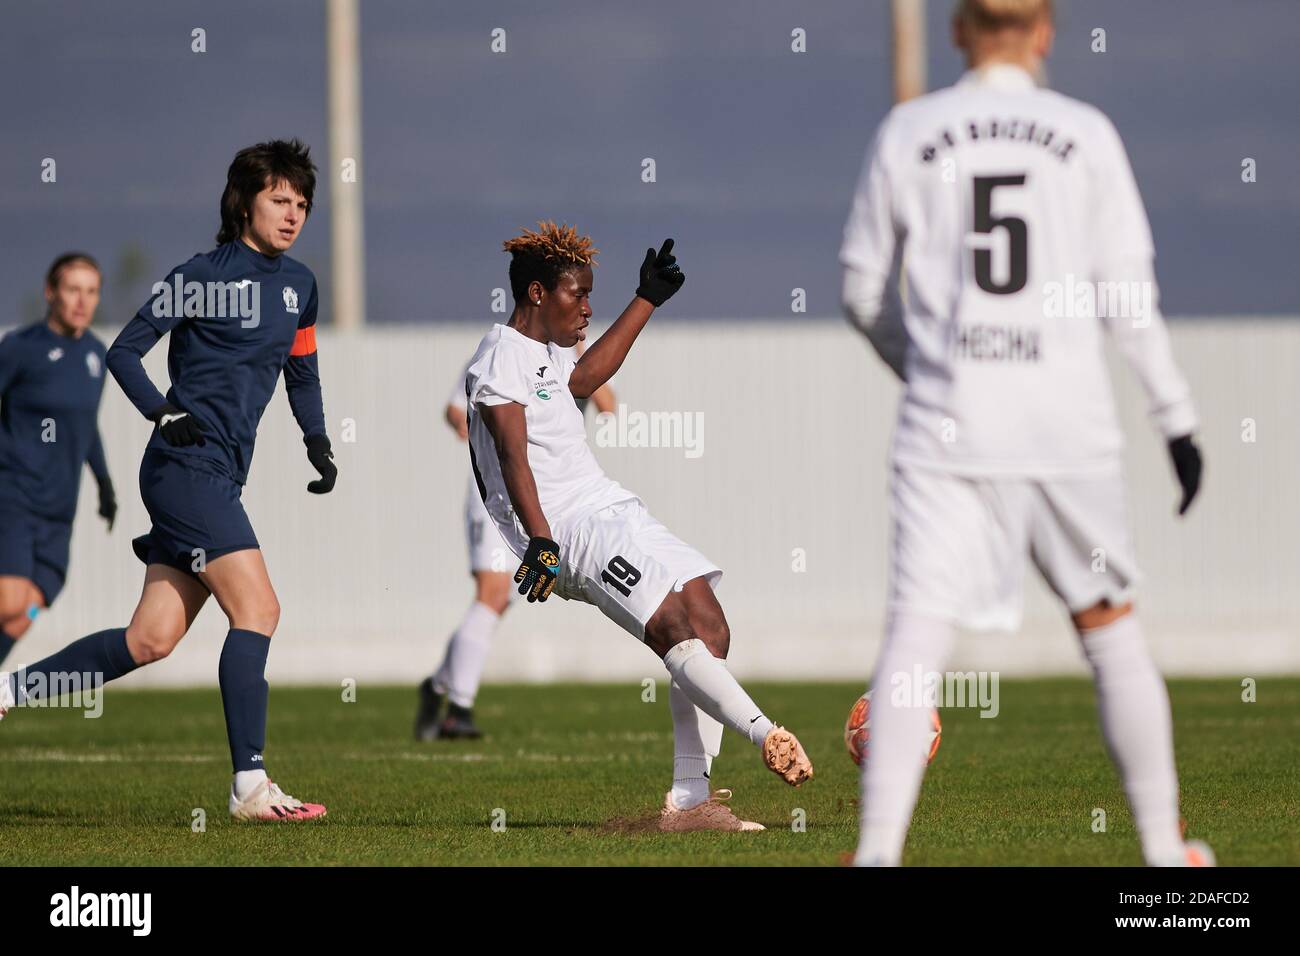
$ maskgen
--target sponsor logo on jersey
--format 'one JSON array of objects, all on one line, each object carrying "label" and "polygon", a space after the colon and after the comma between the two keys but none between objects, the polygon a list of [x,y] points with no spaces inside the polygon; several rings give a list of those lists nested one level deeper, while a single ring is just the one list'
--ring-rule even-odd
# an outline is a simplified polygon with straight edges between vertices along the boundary
[{"label": "sponsor logo on jersey", "polygon": [[287,312],[295,315],[299,314],[298,303],[298,296],[296,292],[292,287],[286,286],[283,291],[284,304]]},{"label": "sponsor logo on jersey", "polygon": [[[554,378],[547,380],[539,381],[534,387],[536,396],[543,400],[549,400],[552,395],[551,388],[560,384],[558,379]],[[541,366],[538,371],[538,376],[540,379],[548,366]]]},{"label": "sponsor logo on jersey", "polygon": [[49,350],[48,357],[49,361],[56,362],[60,360],[64,355],[64,351],[59,347]]},{"label": "sponsor logo on jersey", "polygon": [[86,364],[89,375],[93,378],[100,378],[102,371],[102,364],[97,354],[91,353],[86,354]]}]

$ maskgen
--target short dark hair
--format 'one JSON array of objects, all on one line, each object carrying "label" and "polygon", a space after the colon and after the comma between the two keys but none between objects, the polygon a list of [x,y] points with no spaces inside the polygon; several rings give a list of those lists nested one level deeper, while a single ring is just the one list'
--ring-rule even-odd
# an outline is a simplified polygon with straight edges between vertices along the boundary
[{"label": "short dark hair", "polygon": [[504,242],[502,249],[512,255],[509,271],[512,293],[516,301],[526,300],[528,286],[534,281],[540,282],[545,290],[552,291],[557,287],[560,276],[581,267],[594,265],[598,250],[593,246],[590,238],[579,234],[575,227],[566,224],[558,226],[552,221],[539,221],[537,231],[523,228],[520,235]]},{"label": "short dark hair", "polygon": [[45,282],[47,287],[51,289],[57,289],[63,273],[70,266],[76,264],[83,264],[89,266],[102,276],[102,270],[96,260],[89,254],[78,251],[69,251],[57,257],[47,271]]},{"label": "short dark hair", "polygon": [[312,207],[317,168],[311,160],[309,147],[295,138],[289,141],[275,140],[258,144],[240,150],[230,165],[220,207],[221,223],[216,239],[218,245],[232,241],[241,235],[256,196],[264,189],[283,182],[305,198],[309,215]]}]

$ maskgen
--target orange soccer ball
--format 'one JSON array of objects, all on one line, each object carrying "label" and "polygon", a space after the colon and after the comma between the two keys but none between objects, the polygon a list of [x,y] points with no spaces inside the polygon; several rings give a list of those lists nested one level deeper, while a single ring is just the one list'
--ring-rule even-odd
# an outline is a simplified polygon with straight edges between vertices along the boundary
[{"label": "orange soccer ball", "polygon": [[[855,702],[849,713],[844,730],[844,739],[847,750],[854,763],[860,766],[868,756],[868,748],[870,733],[870,702],[871,692],[867,691]],[[932,729],[928,739],[927,763],[933,760],[940,746],[941,734],[941,724],[938,710],[931,708]]]}]

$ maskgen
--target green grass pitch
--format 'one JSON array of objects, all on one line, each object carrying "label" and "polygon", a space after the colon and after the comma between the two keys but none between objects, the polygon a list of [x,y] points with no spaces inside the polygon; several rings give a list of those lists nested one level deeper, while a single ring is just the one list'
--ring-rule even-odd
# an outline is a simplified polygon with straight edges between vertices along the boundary
[{"label": "green grass pitch", "polygon": [[[841,724],[861,687],[847,684],[756,684],[749,688],[760,705],[799,734],[816,766],[817,778],[795,791],[764,769],[755,749],[728,732],[713,774],[713,785],[735,790],[734,809],[769,828],[759,834],[658,834],[652,824],[671,777],[672,738],[665,683],[658,684],[658,702],[643,702],[640,684],[485,687],[477,713],[487,740],[416,744],[410,735],[415,689],[360,686],[352,703],[337,688],[272,688],[267,754],[272,777],[291,793],[329,806],[326,820],[292,825],[233,824],[224,808],[229,768],[219,694],[215,689],[173,691],[107,690],[102,718],[89,720],[73,709],[14,710],[0,725],[0,865],[350,865],[835,865],[856,840],[857,772],[842,747]],[[981,720],[976,710],[943,710],[943,743],[925,781],[904,860],[913,865],[1137,865],[1140,857],[1131,819],[1098,731],[1091,685],[1082,679],[1002,681],[999,717]],[[1210,841],[1223,865],[1300,865],[1300,678],[1261,678],[1256,703],[1244,703],[1235,679],[1171,681],[1187,834]],[[1093,832],[1094,808],[1106,811],[1106,832]],[[196,808],[206,811],[206,832],[191,828]],[[497,810],[504,811],[504,830],[490,826]]]}]

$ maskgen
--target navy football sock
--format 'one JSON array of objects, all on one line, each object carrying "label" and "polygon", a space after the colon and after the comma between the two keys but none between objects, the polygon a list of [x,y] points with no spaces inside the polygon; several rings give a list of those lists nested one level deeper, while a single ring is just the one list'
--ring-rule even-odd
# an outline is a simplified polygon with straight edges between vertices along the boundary
[{"label": "navy football sock", "polygon": [[264,769],[262,758],[265,741],[269,687],[264,675],[271,637],[247,630],[231,629],[223,646],[219,663],[219,679],[234,772]]},{"label": "navy football sock", "polygon": [[[40,699],[61,688],[72,689],[74,681],[79,681],[81,686],[99,686],[131,672],[138,666],[127,649],[125,628],[116,628],[95,633],[72,643],[54,654],[13,674],[15,699],[20,703],[25,699]],[[78,679],[71,675],[81,675]]]},{"label": "navy football sock", "polygon": [[17,640],[2,630],[0,630],[0,666],[4,661],[17,643]]}]

